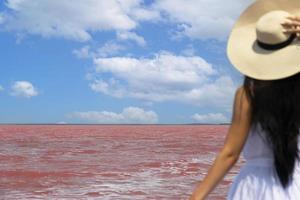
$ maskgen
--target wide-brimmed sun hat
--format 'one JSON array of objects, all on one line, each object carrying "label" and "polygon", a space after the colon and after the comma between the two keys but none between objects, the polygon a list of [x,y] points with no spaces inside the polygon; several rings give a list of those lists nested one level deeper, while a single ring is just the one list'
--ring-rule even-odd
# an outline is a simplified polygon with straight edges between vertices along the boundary
[{"label": "wide-brimmed sun hat", "polygon": [[227,55],[232,65],[241,73],[252,78],[263,80],[274,80],[288,77],[300,72],[300,42],[297,38],[295,33],[284,33],[284,28],[281,23],[288,21],[287,16],[293,16],[300,15],[300,0],[258,0],[245,9],[245,10],[240,16],[233,27],[229,36],[227,44]]}]

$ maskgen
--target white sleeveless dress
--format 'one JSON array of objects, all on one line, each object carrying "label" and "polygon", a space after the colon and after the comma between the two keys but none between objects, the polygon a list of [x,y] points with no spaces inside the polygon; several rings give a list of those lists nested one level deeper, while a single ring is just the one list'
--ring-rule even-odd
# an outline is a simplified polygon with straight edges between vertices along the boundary
[{"label": "white sleeveless dress", "polygon": [[[264,133],[258,135],[258,132],[262,132],[261,126],[259,125],[256,127],[252,126],[249,133],[248,137],[242,152],[243,157],[246,161],[241,168],[239,173],[235,176],[227,194],[227,200],[300,200],[300,165],[298,161],[296,161],[294,176],[293,180],[286,189],[283,189],[278,178],[276,174],[275,168],[273,165],[273,153],[271,149],[266,140]],[[298,136],[298,147],[300,151],[300,139]]]}]

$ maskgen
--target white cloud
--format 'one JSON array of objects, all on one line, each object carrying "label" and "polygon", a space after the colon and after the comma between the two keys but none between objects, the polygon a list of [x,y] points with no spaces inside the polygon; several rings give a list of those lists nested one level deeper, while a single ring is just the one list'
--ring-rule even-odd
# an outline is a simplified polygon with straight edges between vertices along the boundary
[{"label": "white cloud", "polygon": [[67,122],[61,121],[60,121],[55,124],[59,124],[62,125],[67,124]]},{"label": "white cloud", "polygon": [[141,108],[135,107],[125,107],[121,113],[118,113],[106,111],[96,112],[98,111],[79,112],[75,112],[69,115],[70,118],[75,118],[90,123],[98,123],[121,124],[119,123],[126,124],[149,124],[158,123],[158,118],[157,114],[153,111],[146,111]]},{"label": "white cloud", "polygon": [[108,0],[78,0],[75,2],[71,0],[57,0],[45,1],[23,0],[7,0],[5,5],[9,8],[10,14],[5,15],[1,14],[1,21],[4,22],[4,29],[33,34],[37,34],[46,37],[63,37],[68,39],[72,39],[80,41],[86,41],[92,38],[91,32],[112,30],[123,31],[127,31],[135,29],[139,23],[139,21],[148,20],[154,20],[159,18],[159,14],[158,11],[148,9],[143,6],[143,0]]},{"label": "white cloud", "polygon": [[[225,108],[231,107],[232,98],[236,87],[230,77],[225,75],[220,75],[216,69],[209,63],[199,56],[181,56],[172,54],[168,52],[162,52],[151,58],[138,58],[122,57],[100,58],[94,59],[95,67],[95,71],[94,78],[89,77],[92,81],[90,84],[91,90],[119,98],[130,97],[150,102],[176,101],[201,106],[209,106]],[[102,73],[110,73],[113,77],[104,80]]]},{"label": "white cloud", "polygon": [[4,23],[5,19],[5,17],[4,13],[1,13],[0,11],[0,24]]},{"label": "white cloud", "polygon": [[95,54],[98,56],[103,57],[111,56],[116,54],[120,52],[121,51],[125,50],[125,47],[123,45],[110,41],[108,42],[106,42],[102,47],[98,48]]},{"label": "white cloud", "polygon": [[205,39],[212,38],[224,41],[229,33],[235,21],[241,13],[253,0],[235,1],[237,0],[228,0],[225,2],[221,0],[157,0],[155,4],[155,8],[165,14],[164,15],[168,17],[170,21],[176,23],[178,27],[178,32],[176,33],[180,36],[185,35],[192,38],[201,39]]},{"label": "white cloud", "polygon": [[72,52],[76,57],[81,59],[86,58],[105,57],[115,55],[126,49],[123,45],[117,43],[112,41],[108,41],[102,46],[97,49],[92,49],[90,46],[86,45],[79,49],[74,49]]},{"label": "white cloud", "polygon": [[0,85],[0,92],[4,90],[4,87]]},{"label": "white cloud", "polygon": [[5,29],[24,33],[37,34],[46,37],[61,37],[81,41],[86,41],[92,39],[92,33],[102,31],[117,31],[118,38],[132,40],[143,46],[146,44],[144,38],[133,32],[139,25],[141,21],[156,22],[171,22],[177,25],[176,35],[172,37],[179,37],[186,36],[198,39],[205,39],[212,38],[224,41],[229,33],[235,21],[241,13],[253,0],[238,1],[232,0],[227,0],[225,4],[220,0],[155,0],[153,3],[145,5],[143,0],[77,0],[75,4],[73,0],[57,0],[45,1],[23,0],[7,0],[6,6],[9,8],[9,12],[5,12],[0,13],[0,21]]},{"label": "white cloud", "polygon": [[5,5],[7,6],[9,12],[3,11],[0,15],[0,22],[5,29],[24,33],[35,34],[47,37],[61,37],[81,41],[86,41],[92,39],[92,33],[102,31],[117,31],[119,39],[127,39],[135,41],[141,46],[145,45],[145,39],[133,32],[140,25],[140,21],[159,22],[163,21],[175,23],[178,27],[177,34],[179,37],[184,35],[192,38],[201,39],[215,38],[221,40],[225,39],[235,21],[240,14],[253,0],[238,1],[232,0],[227,0],[225,4],[220,0],[157,0],[150,4],[145,5],[143,0],[77,0],[75,4],[73,0],[57,0],[45,1],[23,0],[7,0]]},{"label": "white cloud", "polygon": [[196,55],[195,48],[194,49],[193,45],[189,44],[191,45],[189,45],[184,49],[181,51],[182,54],[186,56],[192,56]]},{"label": "white cloud", "polygon": [[133,32],[125,31],[119,31],[117,34],[118,39],[123,40],[130,40],[135,41],[138,45],[142,46],[146,46],[146,42],[143,37],[140,36]]},{"label": "white cloud", "polygon": [[197,122],[202,123],[224,123],[229,122],[227,118],[228,117],[226,117],[221,113],[214,113],[202,114],[204,115],[198,114],[197,113],[190,117],[193,119]]},{"label": "white cloud", "polygon": [[93,57],[91,50],[90,52],[90,48],[89,46],[85,46],[80,49],[75,49],[71,52],[75,55],[77,56],[75,57],[82,58],[89,58]]},{"label": "white cloud", "polygon": [[152,21],[156,21],[160,20],[161,17],[159,12],[157,10],[150,8],[152,7],[145,8],[147,7],[141,4],[145,1],[143,0],[123,0],[118,2],[120,3],[120,4],[124,11],[125,9],[126,13],[128,13],[135,19],[139,21],[147,21],[151,20]]},{"label": "white cloud", "polygon": [[35,96],[39,95],[38,94],[37,90],[35,88],[30,82],[26,81],[15,81],[11,88],[12,90],[11,95],[16,96],[29,98]]}]

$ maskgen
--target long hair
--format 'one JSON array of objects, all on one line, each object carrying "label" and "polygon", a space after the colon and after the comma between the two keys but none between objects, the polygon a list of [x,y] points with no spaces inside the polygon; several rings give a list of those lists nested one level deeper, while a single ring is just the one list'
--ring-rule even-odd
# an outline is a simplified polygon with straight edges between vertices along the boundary
[{"label": "long hair", "polygon": [[276,173],[280,181],[283,188],[286,188],[292,179],[293,174],[296,162],[299,158],[298,151],[298,138],[300,123],[300,73],[286,78],[274,80],[259,80],[245,76],[243,85],[245,90],[246,95],[250,101],[252,115],[250,120],[252,125],[260,124],[265,133],[273,151]]}]

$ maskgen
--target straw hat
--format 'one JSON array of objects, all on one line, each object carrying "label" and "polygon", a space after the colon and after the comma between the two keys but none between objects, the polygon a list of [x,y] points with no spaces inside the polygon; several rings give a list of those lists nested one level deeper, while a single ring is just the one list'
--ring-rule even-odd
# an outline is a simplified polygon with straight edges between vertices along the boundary
[{"label": "straw hat", "polygon": [[258,0],[250,5],[240,16],[230,33],[227,45],[227,56],[234,67],[243,74],[256,79],[265,80],[274,80],[288,77],[300,72],[300,40],[297,39],[295,33],[283,33],[284,29],[281,23],[288,21],[287,16],[292,15],[300,15],[300,0]]}]

